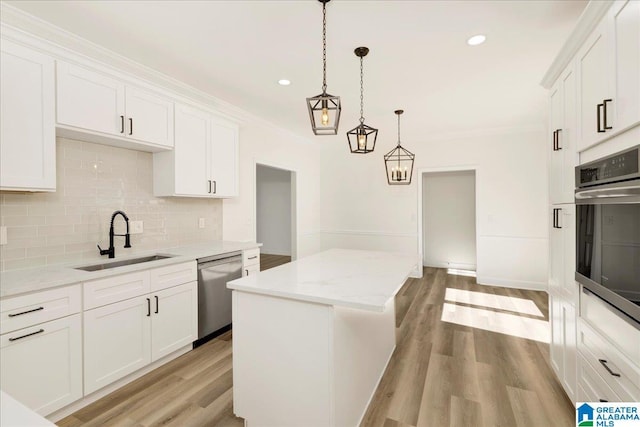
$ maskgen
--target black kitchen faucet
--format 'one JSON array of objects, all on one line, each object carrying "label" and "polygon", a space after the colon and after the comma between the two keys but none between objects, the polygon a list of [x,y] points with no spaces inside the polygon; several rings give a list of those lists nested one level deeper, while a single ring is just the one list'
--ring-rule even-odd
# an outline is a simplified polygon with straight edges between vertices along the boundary
[{"label": "black kitchen faucet", "polygon": [[[104,250],[97,245],[101,255],[108,255],[109,258],[115,258],[114,236],[125,236],[125,241],[124,248],[131,248],[130,240],[129,227],[129,220],[126,214],[122,211],[118,210],[113,213],[111,219],[109,234],[109,249]],[[121,215],[124,219],[126,223],[126,234],[114,234],[114,220],[117,215]]]}]

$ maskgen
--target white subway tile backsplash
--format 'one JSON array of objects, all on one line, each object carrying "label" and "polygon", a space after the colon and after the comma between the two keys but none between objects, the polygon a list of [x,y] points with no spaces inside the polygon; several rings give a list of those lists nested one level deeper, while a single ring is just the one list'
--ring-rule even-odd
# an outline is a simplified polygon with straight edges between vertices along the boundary
[{"label": "white subway tile backsplash", "polygon": [[[36,193],[30,194],[6,193],[0,194],[0,223],[7,226],[8,242],[0,251],[0,271],[20,269],[60,263],[100,259],[96,244],[108,246],[108,233],[111,214],[117,210],[123,210],[131,220],[143,220],[145,232],[131,236],[131,243],[135,250],[151,250],[170,246],[187,245],[201,241],[221,238],[222,202],[216,199],[180,198],[157,198],[153,196],[153,154],[60,138],[57,143],[57,190],[53,193]],[[123,238],[116,236],[116,254],[124,257],[130,251],[123,248]],[[116,232],[124,231],[124,222],[119,218],[115,222]],[[205,218],[206,228],[198,229],[198,218]]]}]

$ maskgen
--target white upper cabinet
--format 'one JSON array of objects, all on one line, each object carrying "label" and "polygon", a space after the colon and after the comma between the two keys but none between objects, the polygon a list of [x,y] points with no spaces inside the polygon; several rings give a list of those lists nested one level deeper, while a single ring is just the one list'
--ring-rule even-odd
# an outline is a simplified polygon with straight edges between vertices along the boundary
[{"label": "white upper cabinet", "polygon": [[580,127],[579,152],[640,123],[640,2],[632,0],[619,0],[612,5],[607,14],[590,36],[578,53],[576,58],[578,70],[580,108],[579,117]]},{"label": "white upper cabinet", "polygon": [[127,137],[150,143],[158,144],[163,146],[172,147],[174,143],[174,105],[172,101],[153,92],[129,86],[127,86],[125,91],[127,124],[126,122]]},{"label": "white upper cabinet", "polygon": [[1,44],[0,72],[1,76],[0,91],[1,114],[0,127],[0,190],[35,191],[54,191],[56,187],[55,109],[54,60],[50,57],[4,39]]},{"label": "white upper cabinet", "polygon": [[206,110],[192,106],[176,104],[175,113],[175,146],[172,152],[154,153],[154,195],[159,196],[220,197],[237,197],[238,179],[238,126],[215,116]]},{"label": "white upper cabinet", "polygon": [[212,192],[219,197],[233,197],[238,195],[237,186],[239,145],[238,144],[238,128],[236,125],[219,120],[212,121],[212,152],[211,156],[212,166],[211,175],[214,187]]},{"label": "white upper cabinet", "polygon": [[125,122],[125,87],[123,83],[111,77],[84,68],[59,61],[57,65],[57,88],[58,92],[57,105],[57,123],[111,135],[125,136],[124,126]]},{"label": "white upper cabinet", "polygon": [[112,141],[113,137],[126,143],[118,145],[126,146],[127,140],[135,143],[140,142],[152,149],[156,146],[160,149],[170,149],[173,145],[173,101],[155,92],[124,83],[116,77],[78,66],[59,61],[57,65],[57,123],[61,129],[60,134],[74,136],[81,132],[87,141],[106,143]]},{"label": "white upper cabinet", "polygon": [[640,2],[633,0],[617,1],[611,8],[609,18],[613,45],[615,73],[613,77],[614,99],[613,109],[615,113],[615,124],[618,129],[625,129],[640,122]]},{"label": "white upper cabinet", "polygon": [[562,74],[551,90],[551,129],[549,149],[550,155],[550,167],[549,192],[551,204],[564,203],[572,203],[574,199],[574,191],[575,183],[573,169],[577,163],[576,145],[577,133],[577,105],[576,80],[574,68],[571,64]]}]

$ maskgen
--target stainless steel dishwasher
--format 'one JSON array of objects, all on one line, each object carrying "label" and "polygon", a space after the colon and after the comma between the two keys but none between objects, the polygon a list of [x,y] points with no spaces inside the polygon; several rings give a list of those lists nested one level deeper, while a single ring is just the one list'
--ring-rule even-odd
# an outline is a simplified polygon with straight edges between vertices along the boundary
[{"label": "stainless steel dishwasher", "polygon": [[198,341],[196,341],[195,346],[202,344],[215,335],[214,333],[230,325],[232,321],[232,291],[226,287],[227,282],[242,277],[242,256],[240,252],[235,252],[198,259]]}]

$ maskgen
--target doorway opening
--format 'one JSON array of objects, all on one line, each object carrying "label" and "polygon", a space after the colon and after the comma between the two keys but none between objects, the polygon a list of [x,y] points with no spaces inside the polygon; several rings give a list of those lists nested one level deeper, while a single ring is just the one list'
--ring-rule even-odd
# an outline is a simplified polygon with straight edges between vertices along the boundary
[{"label": "doorway opening", "polygon": [[477,264],[476,244],[477,240],[476,225],[476,169],[455,169],[447,170],[421,171],[419,187],[420,211],[419,247],[424,267],[446,268],[449,274],[475,276]]},{"label": "doorway opening", "polygon": [[295,201],[296,191],[295,171],[288,170],[262,164],[256,164],[256,241],[263,244],[261,249],[260,264],[261,271],[287,263],[296,258],[296,205]]}]

